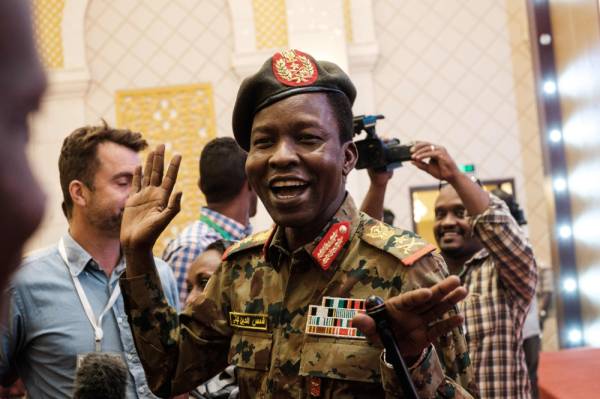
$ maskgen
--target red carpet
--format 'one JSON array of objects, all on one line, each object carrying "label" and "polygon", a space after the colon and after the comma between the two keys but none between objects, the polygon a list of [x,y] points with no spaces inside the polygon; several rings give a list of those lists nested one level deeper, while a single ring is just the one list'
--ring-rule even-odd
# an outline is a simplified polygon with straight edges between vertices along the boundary
[{"label": "red carpet", "polygon": [[600,349],[584,348],[580,348],[551,352],[540,352],[540,362],[538,372],[540,399],[589,399],[600,398]]}]

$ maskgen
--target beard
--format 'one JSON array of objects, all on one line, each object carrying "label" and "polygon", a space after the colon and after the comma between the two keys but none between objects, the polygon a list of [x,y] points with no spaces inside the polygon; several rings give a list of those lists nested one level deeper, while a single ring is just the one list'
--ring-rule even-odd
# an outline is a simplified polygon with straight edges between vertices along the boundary
[{"label": "beard", "polygon": [[87,218],[90,225],[100,231],[104,232],[108,236],[115,238],[119,238],[123,213],[123,209],[120,209],[117,213],[103,209],[94,209],[89,212]]}]

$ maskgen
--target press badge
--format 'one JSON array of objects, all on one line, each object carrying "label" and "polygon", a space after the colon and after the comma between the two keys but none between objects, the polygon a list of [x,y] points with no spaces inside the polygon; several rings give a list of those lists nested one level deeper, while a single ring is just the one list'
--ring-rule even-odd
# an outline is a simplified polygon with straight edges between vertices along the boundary
[{"label": "press badge", "polygon": [[115,359],[116,360],[127,363],[125,361],[124,357],[121,353],[115,352],[90,352],[86,353],[82,353],[77,355],[76,364],[76,373],[82,365],[85,359],[88,355],[96,355],[100,354],[104,356],[108,356]]}]

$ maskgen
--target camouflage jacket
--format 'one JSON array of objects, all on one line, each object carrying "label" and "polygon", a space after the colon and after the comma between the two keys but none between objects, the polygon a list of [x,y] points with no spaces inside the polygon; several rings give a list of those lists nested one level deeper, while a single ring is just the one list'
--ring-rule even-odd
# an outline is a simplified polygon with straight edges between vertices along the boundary
[{"label": "camouflage jacket", "polygon": [[[440,257],[431,253],[433,248],[412,233],[388,226],[358,211],[349,195],[332,220],[312,242],[292,252],[287,249],[282,227],[251,236],[228,248],[222,263],[206,287],[205,294],[178,316],[164,300],[157,276],[153,273],[121,281],[127,311],[135,340],[151,389],[161,397],[190,390],[229,364],[236,365],[241,398],[299,398],[303,397],[346,398],[403,397],[402,392],[393,370],[382,361],[382,349],[358,337],[329,336],[306,333],[310,305],[321,305],[324,297],[343,298],[347,308],[359,305],[352,298],[363,299],[373,294],[386,298],[421,287],[430,286],[447,276],[445,264]],[[458,328],[429,349],[420,362],[411,368],[411,374],[422,398],[456,398],[471,397],[462,386],[472,388],[473,376],[464,336]],[[357,335],[347,318],[343,323],[345,335]],[[325,327],[326,334],[334,327]]]}]

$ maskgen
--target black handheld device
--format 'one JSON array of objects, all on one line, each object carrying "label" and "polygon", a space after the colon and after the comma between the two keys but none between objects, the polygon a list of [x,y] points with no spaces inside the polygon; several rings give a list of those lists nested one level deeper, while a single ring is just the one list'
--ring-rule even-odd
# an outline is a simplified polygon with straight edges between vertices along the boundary
[{"label": "black handheld device", "polygon": [[375,322],[378,334],[385,348],[386,356],[386,361],[392,365],[401,384],[405,397],[412,399],[419,399],[416,389],[413,383],[408,370],[395,339],[387,316],[387,311],[383,299],[377,296],[372,295],[365,301],[366,312]]},{"label": "black handheld device", "polygon": [[383,140],[376,134],[376,122],[380,119],[384,119],[384,115],[358,115],[353,118],[353,131],[354,136],[359,135],[364,131],[366,134],[366,138],[354,142],[358,151],[358,157],[356,169],[365,169],[386,170],[390,171],[402,165],[402,162],[411,160],[411,154],[410,150],[413,144],[408,144],[402,145],[398,139]]}]

